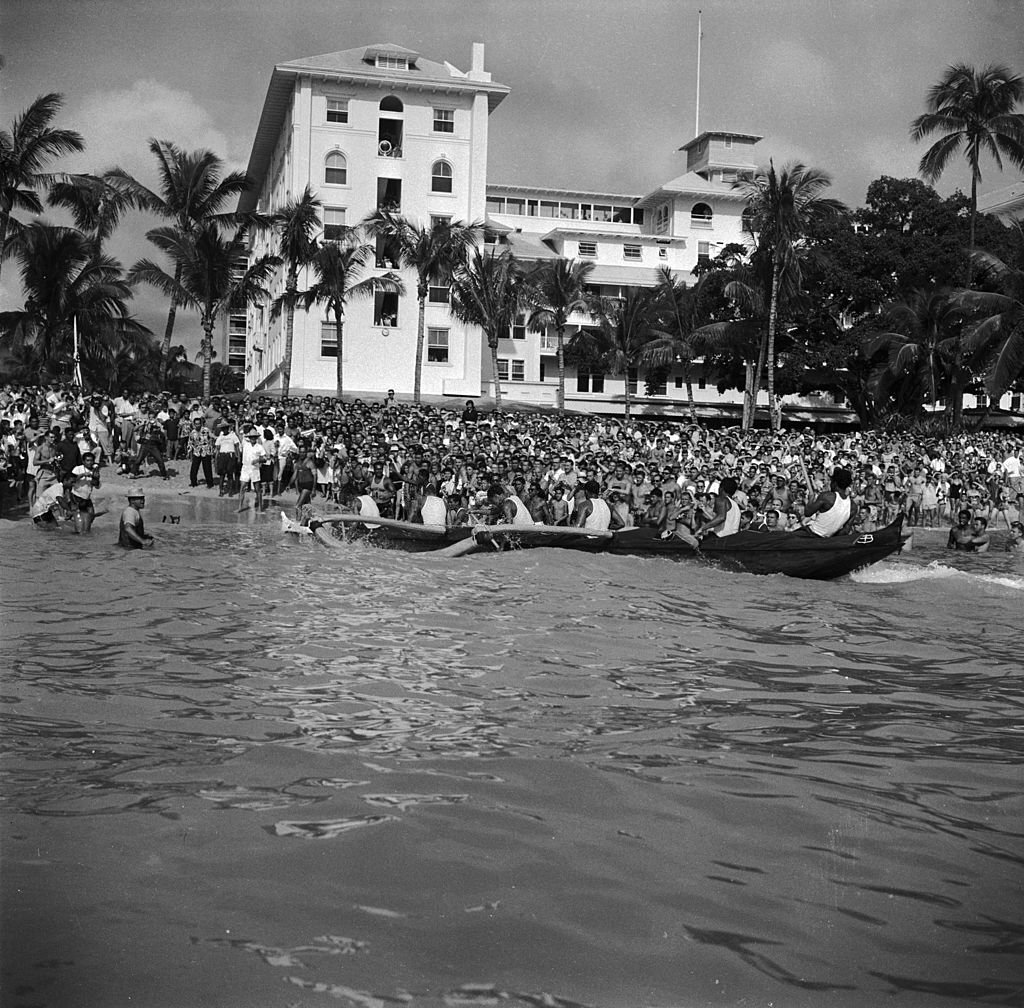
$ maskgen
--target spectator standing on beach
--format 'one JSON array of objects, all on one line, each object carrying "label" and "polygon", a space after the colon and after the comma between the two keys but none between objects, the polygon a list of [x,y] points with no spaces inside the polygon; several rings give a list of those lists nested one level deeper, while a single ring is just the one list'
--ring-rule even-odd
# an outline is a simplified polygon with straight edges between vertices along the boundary
[{"label": "spectator standing on beach", "polygon": [[228,422],[221,420],[218,427],[219,432],[215,441],[216,472],[220,482],[219,497],[233,494],[236,468],[241,451],[241,446],[239,438],[230,428]]},{"label": "spectator standing on beach", "polygon": [[262,511],[263,494],[260,467],[266,456],[266,451],[260,442],[261,432],[256,428],[250,428],[246,433],[240,451],[239,490],[239,513],[244,510],[247,491],[251,489],[255,492],[255,506],[258,513]]},{"label": "spectator standing on beach", "polygon": [[138,453],[131,464],[129,478],[136,478],[140,477],[140,468],[143,462],[151,460],[156,462],[161,478],[165,480],[169,479],[162,451],[165,442],[164,427],[147,412],[141,412],[136,433],[139,445]]},{"label": "spectator standing on beach", "polygon": [[162,421],[167,447],[167,461],[176,461],[179,457],[180,423],[177,411],[173,407],[168,407],[166,419]]},{"label": "spectator standing on beach", "polygon": [[92,395],[89,400],[87,410],[87,426],[91,437],[101,447],[103,454],[103,460],[108,462],[112,460],[114,448],[113,443],[114,409],[112,403],[102,395],[97,393]]},{"label": "spectator standing on beach", "polygon": [[192,426],[187,438],[186,455],[191,460],[190,469],[190,487],[196,487],[199,470],[202,466],[204,479],[208,488],[212,489],[215,485],[212,468],[212,458],[214,450],[213,438],[201,417],[197,417],[192,420]]}]

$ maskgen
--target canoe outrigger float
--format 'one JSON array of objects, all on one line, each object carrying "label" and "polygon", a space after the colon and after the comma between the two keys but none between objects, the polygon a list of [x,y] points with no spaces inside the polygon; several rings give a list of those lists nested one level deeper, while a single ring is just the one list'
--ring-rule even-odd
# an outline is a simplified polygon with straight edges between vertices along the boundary
[{"label": "canoe outrigger float", "polygon": [[311,532],[322,544],[333,548],[342,547],[346,541],[358,540],[376,546],[412,552],[430,552],[439,557],[453,557],[471,553],[541,548],[567,549],[582,552],[692,560],[699,559],[724,569],[755,574],[784,574],[796,578],[826,580],[840,577],[897,553],[903,544],[902,516],[890,525],[874,532],[820,538],[801,533],[764,533],[742,532],[726,537],[707,536],[696,546],[675,536],[664,538],[653,528],[635,528],[617,531],[598,531],[558,526],[537,526],[482,525],[447,528],[376,517],[369,522],[356,513],[313,517],[307,530],[282,514],[282,531],[301,534]]}]

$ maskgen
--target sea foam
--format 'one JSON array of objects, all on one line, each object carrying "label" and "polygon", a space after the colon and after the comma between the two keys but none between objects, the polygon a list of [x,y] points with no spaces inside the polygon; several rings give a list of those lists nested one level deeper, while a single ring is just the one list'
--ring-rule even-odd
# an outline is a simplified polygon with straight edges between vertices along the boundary
[{"label": "sea foam", "polygon": [[852,574],[851,579],[859,583],[874,584],[894,584],[924,580],[964,579],[971,582],[987,584],[1024,592],[1024,576],[990,574],[962,570],[934,561],[925,566],[916,566],[898,563],[886,564],[877,564]]}]

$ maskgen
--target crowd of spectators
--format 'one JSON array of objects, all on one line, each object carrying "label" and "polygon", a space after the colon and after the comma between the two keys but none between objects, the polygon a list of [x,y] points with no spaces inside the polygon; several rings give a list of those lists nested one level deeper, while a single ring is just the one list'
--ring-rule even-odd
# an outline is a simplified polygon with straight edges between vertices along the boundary
[{"label": "crowd of spectators", "polygon": [[950,528],[965,509],[994,528],[1016,517],[1024,489],[1023,434],[979,431],[935,440],[866,430],[824,434],[806,427],[775,433],[653,419],[531,412],[479,412],[471,401],[460,411],[398,402],[390,391],[383,401],[339,400],[328,396],[187,398],[173,394],[86,394],[71,385],[7,386],[0,391],[1,509],[18,500],[30,503],[51,485],[81,482],[83,459],[95,475],[106,465],[130,479],[149,471],[168,479],[168,466],[187,463],[190,485],[228,496],[239,493],[245,457],[247,482],[258,483],[265,501],[295,494],[298,505],[319,501],[344,504],[357,495],[370,494],[382,515],[406,519],[425,492],[444,498],[452,520],[478,520],[486,510],[489,486],[510,486],[536,520],[553,525],[568,522],[576,483],[594,481],[621,522],[696,533],[711,516],[713,498],[724,475],[736,478],[744,527],[770,532],[799,528],[807,501],[828,487],[832,469],[850,469],[861,530],[883,527],[902,512],[910,526]]}]

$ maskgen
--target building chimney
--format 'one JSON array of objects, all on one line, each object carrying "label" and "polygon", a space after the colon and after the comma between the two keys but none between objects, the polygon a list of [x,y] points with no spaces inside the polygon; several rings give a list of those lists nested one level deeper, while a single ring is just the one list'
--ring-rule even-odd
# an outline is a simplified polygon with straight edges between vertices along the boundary
[{"label": "building chimney", "polygon": [[484,70],[484,43],[474,42],[472,45],[472,63],[471,70],[477,73],[482,73]]}]

